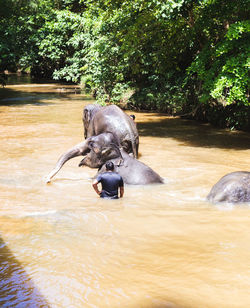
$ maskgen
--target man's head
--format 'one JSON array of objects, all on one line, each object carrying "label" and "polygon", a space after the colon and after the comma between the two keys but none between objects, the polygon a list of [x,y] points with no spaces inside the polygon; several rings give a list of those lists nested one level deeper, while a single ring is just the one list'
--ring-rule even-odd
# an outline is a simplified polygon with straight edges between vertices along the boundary
[{"label": "man's head", "polygon": [[114,166],[113,162],[107,162],[105,166],[106,166],[106,170],[109,171],[113,171],[114,170]]}]

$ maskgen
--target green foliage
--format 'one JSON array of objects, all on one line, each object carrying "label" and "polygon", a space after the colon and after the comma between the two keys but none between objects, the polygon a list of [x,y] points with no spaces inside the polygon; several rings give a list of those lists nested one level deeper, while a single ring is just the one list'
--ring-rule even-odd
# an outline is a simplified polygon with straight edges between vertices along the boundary
[{"label": "green foliage", "polygon": [[249,0],[230,1],[224,0],[96,0],[0,0],[1,9],[0,18],[0,70],[7,68],[30,69],[33,75],[81,83],[86,91],[94,93],[97,100],[104,105],[107,100],[114,103],[129,103],[130,108],[134,108],[164,111],[172,114],[191,113],[194,109],[203,114],[210,122],[219,115],[221,124],[232,127],[246,127],[249,105]]},{"label": "green foliage", "polygon": [[67,11],[54,11],[54,16],[39,29],[36,40],[36,45],[38,49],[38,59],[34,60],[40,60],[38,67],[43,66],[45,72],[49,71],[52,75],[54,79],[59,80],[65,79],[67,81],[79,82],[81,75],[80,69],[84,64],[84,34],[81,32],[84,27],[84,21],[78,14]]},{"label": "green foliage", "polygon": [[[88,54],[88,69],[87,73],[93,75],[93,81],[98,89],[100,95],[105,95],[112,100],[120,99],[118,93],[120,90],[120,97],[127,90],[127,86],[135,90],[133,98],[144,100],[143,106],[149,109],[156,108],[172,110],[176,109],[176,96],[172,100],[173,108],[169,108],[171,102],[169,90],[173,87],[172,93],[176,93],[176,88],[180,86],[180,82],[174,84],[174,79],[179,81],[183,71],[191,61],[187,56],[190,52],[190,47],[188,43],[192,34],[189,30],[183,19],[167,18],[172,11],[177,12],[181,4],[173,1],[173,5],[166,5],[162,2],[142,1],[99,1],[94,4],[90,4],[88,13],[97,18],[93,20],[92,28],[95,28],[93,41]],[[182,32],[184,38],[177,43],[174,39],[178,31]],[[149,98],[152,96],[155,97],[155,101]],[[117,91],[117,85],[119,85],[119,91]],[[185,57],[188,61],[184,61]],[[164,101],[167,96],[167,101]]]},{"label": "green foliage", "polygon": [[250,50],[249,43],[250,21],[244,21],[240,22],[237,22],[229,26],[228,30],[221,40],[216,44],[213,45],[207,44],[199,54],[191,65],[188,70],[189,77],[196,72],[198,79],[203,82],[202,93],[200,98],[201,102],[207,102],[213,98],[221,102],[225,105],[237,102],[238,103],[247,105],[249,104],[248,97],[249,75],[249,58]]},{"label": "green foliage", "polygon": [[34,43],[33,37],[40,25],[44,23],[45,16],[49,16],[53,0],[44,1],[46,0],[0,0],[1,13],[0,17],[0,70],[8,69],[11,70],[15,70],[20,67],[20,59],[26,54],[32,53]]}]

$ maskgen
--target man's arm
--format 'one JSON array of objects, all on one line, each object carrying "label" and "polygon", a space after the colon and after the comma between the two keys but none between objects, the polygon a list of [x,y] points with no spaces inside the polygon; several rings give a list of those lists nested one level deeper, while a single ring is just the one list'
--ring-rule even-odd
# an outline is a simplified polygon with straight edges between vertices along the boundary
[{"label": "man's arm", "polygon": [[120,186],[120,198],[122,198],[124,194],[124,186]]},{"label": "man's arm", "polygon": [[95,179],[92,184],[93,187],[97,194],[100,195],[101,193],[101,191],[99,191],[98,186],[98,181]]}]

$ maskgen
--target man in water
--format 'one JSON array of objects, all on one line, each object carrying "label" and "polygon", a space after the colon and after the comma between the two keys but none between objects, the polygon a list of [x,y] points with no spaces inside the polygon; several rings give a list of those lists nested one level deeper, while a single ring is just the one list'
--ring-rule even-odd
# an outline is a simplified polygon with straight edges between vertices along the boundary
[{"label": "man in water", "polygon": [[[97,194],[102,198],[111,199],[117,199],[119,198],[118,193],[118,187],[120,191],[120,196],[122,199],[124,192],[124,185],[122,177],[116,172],[114,172],[114,164],[111,162],[107,162],[105,166],[107,171],[98,175],[96,179],[93,181],[92,185]],[[98,183],[101,183],[102,187],[102,191],[99,191],[98,187]]]}]

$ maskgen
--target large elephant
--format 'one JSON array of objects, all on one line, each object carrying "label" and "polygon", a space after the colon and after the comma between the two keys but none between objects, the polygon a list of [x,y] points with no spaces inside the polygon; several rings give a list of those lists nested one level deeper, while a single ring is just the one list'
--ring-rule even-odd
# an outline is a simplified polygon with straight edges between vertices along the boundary
[{"label": "large elephant", "polygon": [[244,202],[250,202],[250,172],[244,171],[236,171],[238,172],[233,172],[226,175],[221,178],[212,188],[210,192],[207,197],[207,200],[214,203],[221,202],[239,203]]},{"label": "large elephant", "polygon": [[123,148],[128,154],[133,153],[134,157],[138,158],[139,136],[136,125],[132,118],[124,112],[116,105],[111,105],[103,107],[99,105],[95,104],[89,104],[84,108],[83,113],[83,118],[84,134],[85,138],[87,138],[101,134],[101,133],[110,132],[114,134],[118,137],[120,143]]},{"label": "large elephant", "polygon": [[111,133],[103,133],[96,136],[89,137],[86,141],[80,143],[62,155],[58,161],[55,167],[47,177],[47,182],[50,182],[52,177],[55,175],[68,160],[74,157],[82,155],[86,155],[84,159],[80,162],[79,166],[88,166],[91,168],[99,168],[98,174],[105,171],[105,163],[111,160],[115,166],[115,171],[119,173],[123,178],[124,182],[128,184],[140,185],[158,183],[163,183],[163,179],[154,171],[148,166],[126,153],[119,143],[119,141],[116,136]]}]

